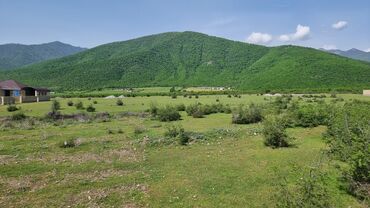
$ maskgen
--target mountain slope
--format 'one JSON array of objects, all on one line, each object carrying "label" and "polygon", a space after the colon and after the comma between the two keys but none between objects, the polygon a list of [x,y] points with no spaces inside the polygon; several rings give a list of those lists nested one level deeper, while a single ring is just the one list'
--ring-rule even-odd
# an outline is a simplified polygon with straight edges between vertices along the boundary
[{"label": "mountain slope", "polygon": [[74,54],[81,51],[85,50],[84,48],[76,47],[56,41],[49,43],[37,45],[8,44],[0,45],[0,70],[8,70],[18,68],[30,64],[35,63],[46,60],[58,58]]},{"label": "mountain slope", "polygon": [[191,86],[231,86],[246,89],[264,90],[269,89],[297,89],[358,88],[370,86],[370,64],[342,57],[313,49],[293,46],[284,46],[271,48],[223,39],[193,32],[175,32],[148,36],[132,40],[107,44],[70,56],[27,66],[16,70],[0,74],[0,79],[13,78],[25,83],[65,90],[94,89],[108,87],[131,87],[184,85]]},{"label": "mountain slope", "polygon": [[363,51],[353,48],[351,49],[346,51],[338,50],[328,50],[322,49],[331,53],[332,53],[346,57],[358,60],[366,61],[370,62],[370,52],[367,52]]}]

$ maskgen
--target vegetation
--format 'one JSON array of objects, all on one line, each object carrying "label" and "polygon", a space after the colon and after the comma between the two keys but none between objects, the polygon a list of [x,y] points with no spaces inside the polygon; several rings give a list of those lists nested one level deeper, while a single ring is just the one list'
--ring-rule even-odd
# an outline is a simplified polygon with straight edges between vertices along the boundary
[{"label": "vegetation", "polygon": [[253,103],[247,107],[239,106],[239,108],[233,112],[232,119],[232,123],[237,124],[246,124],[257,123],[263,120],[262,110],[261,107]]},{"label": "vegetation", "polygon": [[78,102],[74,104],[77,110],[83,110],[84,108],[83,102],[82,101],[78,101]]},{"label": "vegetation", "polygon": [[95,108],[91,103],[86,109],[87,112],[95,112],[96,109]]},{"label": "vegetation", "polygon": [[[69,107],[61,108],[59,117],[55,119],[45,119],[45,115],[50,109],[52,102],[18,104],[25,116],[22,120],[12,120],[13,112],[8,112],[5,106],[0,106],[0,157],[2,164],[0,172],[0,206],[5,207],[19,206],[44,207],[76,206],[109,207],[271,207],[366,207],[365,198],[360,195],[366,184],[363,178],[366,174],[366,152],[363,152],[368,135],[359,133],[365,128],[369,106],[365,101],[369,101],[370,97],[337,94],[337,98],[343,98],[345,102],[337,100],[334,104],[329,96],[315,95],[299,98],[293,95],[285,107],[279,108],[275,98],[257,95],[246,95],[228,98],[227,95],[213,95],[201,96],[197,100],[178,96],[176,100],[168,96],[136,97],[125,97],[125,108],[116,105],[116,99],[96,98],[96,112],[88,113]],[[262,122],[243,125],[237,125],[230,122],[232,115],[223,113],[211,113],[201,119],[196,119],[180,110],[200,102],[202,107],[208,106],[204,112],[211,112],[219,106],[234,108],[251,102],[260,107],[264,116]],[[315,118],[316,113],[310,105],[331,109],[325,117],[323,124],[307,128],[299,124],[298,111],[302,108],[306,118]],[[268,135],[296,138],[293,148],[269,148],[264,145],[266,128]],[[159,117],[168,104],[171,112],[180,114],[181,119],[167,123],[160,122]],[[63,106],[67,106],[67,101],[82,102],[89,106],[93,101],[86,98],[55,98]],[[341,131],[340,127],[345,124],[343,111],[347,114],[351,140],[347,131]],[[274,125],[285,123],[282,128],[268,128],[264,124],[271,121],[270,117],[274,117]],[[324,160],[318,165],[323,151],[329,151],[333,157],[328,161]],[[359,98],[364,102],[348,102]],[[323,140],[323,135],[328,128],[327,138]],[[303,119],[311,122],[317,119]],[[349,140],[356,141],[346,145]],[[359,189],[360,180],[363,188]]]},{"label": "vegetation", "polygon": [[343,171],[345,177],[349,183],[347,190],[368,203],[370,203],[369,187],[370,187],[370,150],[369,145],[370,131],[370,127],[369,123],[370,119],[370,102],[355,101],[347,103],[341,108],[337,110],[329,122],[328,129],[327,140],[330,146],[330,152],[334,157],[343,161],[349,165],[349,169]]},{"label": "vegetation", "polygon": [[167,105],[166,107],[160,108],[158,110],[157,115],[156,115],[159,120],[162,121],[166,122],[171,121],[175,121],[180,119],[181,117],[181,116],[175,107]]},{"label": "vegetation", "polygon": [[285,147],[291,146],[291,142],[293,138],[289,136],[288,135],[286,131],[286,120],[281,116],[269,116],[263,123],[263,130],[262,132],[264,136],[264,143],[266,146],[270,146],[274,148]]},{"label": "vegetation", "polygon": [[[262,92],[269,90],[282,90],[287,89],[301,91],[317,90],[326,91],[330,89],[345,90],[358,90],[368,86],[370,74],[370,65],[365,62],[353,60],[310,48],[306,48],[295,46],[266,47],[228,40],[193,32],[175,32],[148,36],[132,40],[102,45],[86,51],[58,59],[35,64],[7,72],[0,73],[0,79],[15,79],[28,84],[48,87],[52,87],[56,90],[87,90],[111,87],[119,88],[128,87],[171,86],[230,86],[245,90],[254,90]],[[90,76],[85,76],[88,69]]]},{"label": "vegetation", "polygon": [[52,42],[50,43],[35,45],[8,44],[0,45],[0,70],[9,70],[17,68],[34,63],[51,59],[59,58],[65,56],[70,55],[86,50],[82,48],[76,47],[66,44],[59,42]]},{"label": "vegetation", "polygon": [[9,112],[13,112],[19,110],[19,107],[18,109],[16,105],[11,105],[11,104],[7,106],[7,111]]},{"label": "vegetation", "polygon": [[116,105],[121,106],[123,106],[124,103],[123,103],[122,99],[118,99],[116,102]]}]

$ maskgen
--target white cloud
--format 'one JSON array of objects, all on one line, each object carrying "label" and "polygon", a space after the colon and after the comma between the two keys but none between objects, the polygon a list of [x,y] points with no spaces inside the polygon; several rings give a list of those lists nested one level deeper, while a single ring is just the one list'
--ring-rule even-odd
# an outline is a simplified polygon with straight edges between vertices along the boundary
[{"label": "white cloud", "polygon": [[337,30],[341,30],[345,28],[346,26],[347,28],[348,22],[346,21],[339,21],[337,22],[333,24],[332,23],[332,28],[336,29]]},{"label": "white cloud", "polygon": [[246,41],[249,43],[258,44],[266,44],[272,41],[272,36],[269,34],[265,33],[253,32],[253,33],[249,35]]},{"label": "white cloud", "polygon": [[308,26],[303,26],[299,24],[296,28],[296,32],[291,34],[284,34],[279,36],[279,40],[284,42],[291,41],[302,40],[306,40],[310,38],[310,27]]},{"label": "white cloud", "polygon": [[364,51],[366,52],[370,52],[370,48],[369,48]]},{"label": "white cloud", "polygon": [[324,45],[322,48],[326,50],[335,50],[338,48],[334,45]]}]

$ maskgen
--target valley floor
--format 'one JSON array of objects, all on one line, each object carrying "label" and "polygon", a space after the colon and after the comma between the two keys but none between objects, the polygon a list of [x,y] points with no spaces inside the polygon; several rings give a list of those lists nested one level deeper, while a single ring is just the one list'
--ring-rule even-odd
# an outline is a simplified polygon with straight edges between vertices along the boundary
[{"label": "valley floor", "polygon": [[[296,138],[294,147],[278,149],[272,149],[264,146],[262,137],[260,124],[244,125],[231,124],[231,115],[220,113],[208,115],[204,118],[193,118],[182,112],[182,120],[169,123],[157,121],[145,116],[131,115],[123,115],[107,120],[88,122],[73,122],[65,121],[58,123],[23,123],[11,128],[2,124],[0,135],[0,207],[273,207],[278,184],[284,175],[293,180],[300,179],[303,168],[314,165],[322,157],[322,153],[326,146],[322,136],[325,130],[324,126],[312,128],[292,128],[287,131]],[[122,111],[139,112],[148,109],[151,102],[155,102],[161,105],[182,103],[186,105],[198,101],[204,103],[214,103],[216,99],[225,104],[236,106],[241,103],[269,101],[262,96],[243,95],[242,98],[229,98],[225,96],[201,96],[198,100],[180,97],[173,99],[166,97],[140,97],[123,99],[124,106],[115,105],[116,99],[60,99],[63,113],[76,113],[75,107],[67,107],[67,100],[82,100],[86,106],[96,100],[96,112],[109,112],[115,115]],[[201,133],[214,133],[213,138],[183,146],[175,144],[167,145],[149,144],[151,138],[160,137],[169,125],[181,125],[185,130]],[[335,161],[330,161],[326,168],[331,179],[328,188],[335,200],[336,207],[362,207],[355,199],[342,190],[338,172],[335,167]],[[21,107],[27,116],[44,116],[50,109],[50,102],[22,104]],[[78,146],[71,148],[60,148],[61,144],[70,139],[78,140]],[[0,109],[0,116],[11,115],[3,105]],[[347,99],[355,99],[358,95],[340,95]]]}]

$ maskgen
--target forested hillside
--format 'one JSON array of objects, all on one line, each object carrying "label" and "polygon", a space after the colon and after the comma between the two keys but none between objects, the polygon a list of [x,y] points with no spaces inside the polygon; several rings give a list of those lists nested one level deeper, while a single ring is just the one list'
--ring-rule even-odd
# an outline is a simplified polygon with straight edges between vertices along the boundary
[{"label": "forested hillside", "polygon": [[77,47],[56,41],[54,42],[37,45],[8,44],[0,45],[0,70],[9,70],[21,67],[30,64],[51,59],[59,58],[65,56],[74,54],[82,51],[86,49]]},{"label": "forested hillside", "polygon": [[358,89],[370,86],[370,64],[313,49],[294,46],[266,47],[228,40],[193,32],[175,32],[148,36],[132,40],[107,44],[70,56],[36,64],[0,74],[0,79],[15,79],[28,84],[50,87],[54,89],[65,90],[93,89],[111,87],[179,86],[230,86],[248,90],[304,89]]}]

